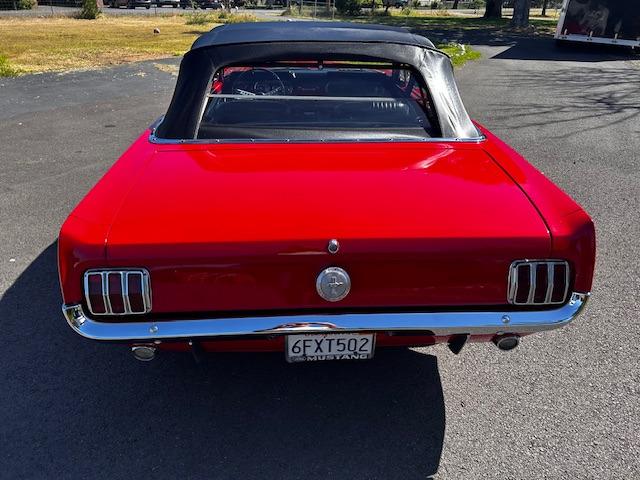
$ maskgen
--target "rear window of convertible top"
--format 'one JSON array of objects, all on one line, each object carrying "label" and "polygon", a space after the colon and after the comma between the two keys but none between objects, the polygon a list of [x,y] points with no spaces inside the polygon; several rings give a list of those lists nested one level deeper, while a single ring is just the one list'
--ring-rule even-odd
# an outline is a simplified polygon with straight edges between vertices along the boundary
[{"label": "rear window of convertible top", "polygon": [[358,62],[290,62],[264,65],[234,66],[221,69],[214,76],[198,130],[198,139],[223,140],[239,139],[303,141],[420,139],[440,136],[438,122],[428,91],[420,76],[407,66]]}]

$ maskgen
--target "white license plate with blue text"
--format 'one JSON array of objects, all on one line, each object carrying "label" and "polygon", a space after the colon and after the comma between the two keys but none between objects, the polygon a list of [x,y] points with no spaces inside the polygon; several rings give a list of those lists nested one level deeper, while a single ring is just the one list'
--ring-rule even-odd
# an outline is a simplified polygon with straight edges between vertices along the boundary
[{"label": "white license plate with blue text", "polygon": [[346,333],[344,334],[320,334],[288,335],[286,339],[286,358],[288,362],[318,361],[329,360],[363,360],[372,358],[375,347],[375,334]]}]

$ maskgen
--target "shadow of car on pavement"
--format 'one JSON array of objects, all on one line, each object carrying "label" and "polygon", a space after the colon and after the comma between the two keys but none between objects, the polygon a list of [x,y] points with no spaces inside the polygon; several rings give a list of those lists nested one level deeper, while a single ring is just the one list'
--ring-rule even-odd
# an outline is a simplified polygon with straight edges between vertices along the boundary
[{"label": "shadow of car on pavement", "polygon": [[39,476],[77,478],[104,476],[115,478],[143,475],[153,478],[424,478],[437,472],[444,438],[445,422],[444,401],[436,357],[408,350],[378,351],[372,362],[346,362],[288,365],[281,354],[220,354],[207,356],[197,365],[189,354],[162,353],[150,364],[135,361],[126,346],[100,343],[80,338],[66,325],[61,314],[54,242],[30,264],[0,300],[1,337],[1,370],[0,422],[6,434],[1,455],[4,473],[10,478]]},{"label": "shadow of car on pavement", "polygon": [[601,44],[573,42],[556,42],[552,37],[526,37],[518,39],[507,49],[493,57],[495,59],[526,60],[574,62],[586,62],[590,63],[634,60],[640,58],[638,54],[634,53],[629,47]]}]

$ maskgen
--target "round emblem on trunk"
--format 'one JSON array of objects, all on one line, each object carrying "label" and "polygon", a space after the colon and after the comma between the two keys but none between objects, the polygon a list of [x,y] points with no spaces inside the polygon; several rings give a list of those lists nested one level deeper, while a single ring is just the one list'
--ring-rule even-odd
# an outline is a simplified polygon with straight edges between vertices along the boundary
[{"label": "round emblem on trunk", "polygon": [[341,300],[347,296],[350,290],[351,284],[350,278],[346,271],[338,267],[331,267],[322,271],[317,278],[316,286],[318,294],[324,299],[328,301],[335,302]]}]

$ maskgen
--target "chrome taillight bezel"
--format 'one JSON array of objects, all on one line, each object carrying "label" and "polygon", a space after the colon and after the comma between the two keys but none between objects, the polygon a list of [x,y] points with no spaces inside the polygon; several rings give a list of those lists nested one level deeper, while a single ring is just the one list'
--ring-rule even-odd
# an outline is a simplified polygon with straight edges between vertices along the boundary
[{"label": "chrome taillight bezel", "polygon": [[[555,305],[564,304],[567,300],[570,284],[570,270],[569,263],[564,260],[549,259],[533,260],[524,259],[512,262],[509,268],[507,299],[509,304],[521,306],[534,306]],[[519,289],[518,270],[526,265],[529,269],[529,287],[526,301],[517,301]],[[540,301],[535,301],[537,285],[537,270],[540,265],[546,265],[547,269],[547,283],[544,300]],[[562,279],[564,283],[563,294],[560,300],[553,301],[552,296],[556,280],[555,273],[555,266],[564,266],[564,278]]]},{"label": "chrome taillight bezel", "polygon": [[[142,315],[150,312],[152,307],[150,277],[148,270],[141,268],[119,268],[115,269],[91,269],[86,271],[84,275],[84,296],[90,315],[109,316],[138,315]],[[89,279],[95,275],[100,276],[101,280],[102,294],[105,310],[104,312],[96,312],[92,306],[89,293]],[[123,312],[114,312],[109,297],[109,280],[108,275],[120,275],[120,284],[122,299],[124,307]],[[132,276],[140,276],[141,295],[143,307],[141,310],[134,310],[131,306],[129,295],[129,278]]]}]

